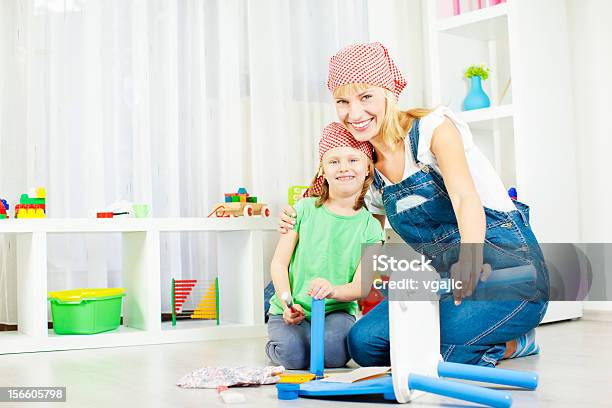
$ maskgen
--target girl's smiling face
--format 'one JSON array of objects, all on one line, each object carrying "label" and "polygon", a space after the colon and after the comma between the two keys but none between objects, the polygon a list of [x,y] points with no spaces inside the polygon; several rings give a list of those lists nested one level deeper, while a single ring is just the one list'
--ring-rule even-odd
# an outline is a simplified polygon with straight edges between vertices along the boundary
[{"label": "girl's smiling face", "polygon": [[322,159],[323,174],[329,186],[330,193],[336,195],[347,196],[360,193],[362,189],[369,170],[369,160],[363,152],[351,147],[337,147],[327,151],[324,155]]},{"label": "girl's smiling face", "polygon": [[336,94],[335,99],[336,110],[339,119],[354,137],[357,141],[369,141],[373,138],[378,135],[385,116],[386,104],[386,96],[383,88],[375,87],[360,86],[358,87],[349,87],[340,94]]}]

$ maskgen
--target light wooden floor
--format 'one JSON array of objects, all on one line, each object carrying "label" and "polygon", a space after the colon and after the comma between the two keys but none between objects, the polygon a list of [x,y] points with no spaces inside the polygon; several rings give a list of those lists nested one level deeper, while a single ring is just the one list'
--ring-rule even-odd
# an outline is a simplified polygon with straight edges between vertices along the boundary
[{"label": "light wooden floor", "polygon": [[[205,365],[213,366],[268,365],[263,349],[266,339],[256,339],[189,343],[165,345],[6,355],[0,355],[0,386],[67,386],[67,404],[50,404],[46,406],[93,407],[115,408],[122,407],[204,407],[224,405],[213,390],[188,390],[175,387],[176,380],[192,370]],[[514,407],[612,407],[612,313],[590,313],[576,321],[554,323],[539,327],[537,334],[543,351],[541,355],[502,362],[501,367],[537,371],[540,376],[540,386],[537,391],[513,391]],[[302,399],[295,401],[277,401],[274,385],[239,389],[248,398],[247,406],[284,407],[331,407],[341,406],[362,407],[395,405],[381,400],[324,400]],[[412,403],[410,407],[461,406],[472,406],[460,401],[432,396],[426,396]],[[38,404],[14,404],[20,407],[32,407]],[[0,407],[10,405],[0,403]]]}]

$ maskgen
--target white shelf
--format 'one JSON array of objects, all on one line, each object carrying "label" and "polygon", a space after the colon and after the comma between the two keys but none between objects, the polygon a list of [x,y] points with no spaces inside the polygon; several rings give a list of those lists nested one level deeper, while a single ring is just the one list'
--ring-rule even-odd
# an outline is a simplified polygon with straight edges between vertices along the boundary
[{"label": "white shelf", "polygon": [[[17,268],[18,332],[0,333],[0,354],[25,352],[154,344],[229,338],[265,336],[263,301],[264,281],[263,231],[276,231],[278,223],[276,219],[257,217],[239,217],[235,218],[160,218],[138,219],[13,219],[0,221],[0,234],[16,234]],[[47,329],[47,297],[48,283],[47,241],[49,233],[110,233],[122,233],[122,285],[127,289],[122,311],[125,325],[114,331],[92,335],[57,335]],[[183,231],[216,231],[217,265],[219,284],[220,325],[207,321],[181,321],[175,328],[161,322],[161,258],[160,237],[162,232],[178,232]]]},{"label": "white shelf", "polygon": [[[517,187],[523,200],[531,206],[531,225],[541,242],[578,241],[579,227],[575,218],[566,215],[576,213],[578,194],[568,194],[568,200],[558,201],[558,192],[566,186],[575,186],[576,170],[572,160],[558,160],[558,157],[573,157],[574,129],[571,102],[571,72],[566,62],[571,58],[567,40],[567,9],[562,3],[554,0],[507,0],[507,2],[443,19],[437,17],[443,14],[448,15],[452,2],[422,1],[426,38],[424,50],[428,64],[426,70],[429,74],[429,96],[432,105],[453,103],[456,112],[466,93],[462,75],[466,67],[476,63],[483,63],[489,66],[492,74],[486,90],[492,100],[497,102],[511,77],[510,91],[504,99],[506,105],[459,113],[459,117],[474,130],[475,141],[493,164],[503,180]],[[581,303],[551,302],[544,322],[581,317]],[[536,66],[547,75],[533,75],[530,66]],[[555,146],[555,155],[541,155],[549,146]],[[549,172],[538,171],[544,166]],[[551,171],[558,177],[550,178]]]},{"label": "white shelf", "polygon": [[506,119],[511,119],[514,113],[513,106],[510,104],[506,105],[491,107],[468,111],[463,111],[458,114],[459,118],[468,124],[472,130],[484,130],[491,131],[497,129],[501,120]]},{"label": "white shelf", "polygon": [[231,218],[148,218],[144,219],[132,218],[103,219],[77,218],[14,219],[2,220],[0,224],[0,233],[20,233],[43,232],[54,233],[95,232],[118,232],[175,231],[238,231],[261,230],[272,231],[277,229],[278,221],[274,218],[250,217],[233,217]]},{"label": "white shelf", "polygon": [[488,7],[478,10],[469,12],[441,20],[437,24],[437,32],[482,40],[493,40],[507,37],[507,20],[508,10],[508,3],[502,3],[497,5]]}]

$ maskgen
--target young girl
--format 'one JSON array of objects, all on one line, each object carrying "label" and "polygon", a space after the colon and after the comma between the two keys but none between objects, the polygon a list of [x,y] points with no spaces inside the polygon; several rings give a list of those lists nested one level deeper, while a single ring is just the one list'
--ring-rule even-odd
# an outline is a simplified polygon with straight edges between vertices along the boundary
[{"label": "young girl", "polygon": [[[533,330],[542,319],[547,307],[548,274],[541,250],[529,224],[528,207],[521,203],[511,201],[493,167],[474,143],[469,127],[446,107],[430,110],[418,109],[400,111],[396,102],[407,82],[381,43],[354,44],[344,48],[330,59],[327,85],[334,98],[338,118],[357,141],[368,141],[373,145],[376,159],[373,182],[366,196],[367,207],[384,224],[385,217],[406,243],[429,258],[437,271],[448,271],[452,277],[467,284],[440,303],[441,353],[445,361],[494,366],[498,360],[537,353]],[[389,365],[388,301],[384,301],[353,325],[348,340],[351,357],[362,366]],[[491,273],[491,269],[499,269],[531,263],[538,271],[537,294],[506,301],[461,301],[471,295],[479,281]],[[292,219],[282,215],[281,229],[291,229]],[[461,245],[458,257],[450,257],[448,249]]]},{"label": "young girl", "polygon": [[[357,306],[355,300],[362,296],[360,264],[361,244],[381,242],[384,238],[380,223],[364,208],[364,197],[373,179],[372,149],[369,143],[356,141],[340,123],[331,123],[325,127],[319,145],[320,167],[306,198],[299,201],[295,207],[297,214],[295,226],[291,232],[281,235],[271,265],[271,274],[276,293],[270,302],[268,329],[270,340],[266,347],[266,353],[273,362],[289,369],[303,369],[308,367],[310,359],[310,307],[312,297],[319,299],[326,298],[325,313],[324,363],[326,367],[343,367],[350,358],[347,350],[346,337],[355,320]],[[288,294],[292,295],[293,305],[288,307]]]}]

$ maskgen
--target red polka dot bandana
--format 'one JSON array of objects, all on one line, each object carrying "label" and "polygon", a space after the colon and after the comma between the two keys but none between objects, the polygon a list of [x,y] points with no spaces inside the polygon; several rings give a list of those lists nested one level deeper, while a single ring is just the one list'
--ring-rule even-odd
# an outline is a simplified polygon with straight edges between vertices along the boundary
[{"label": "red polka dot bandana", "polygon": [[362,83],[381,87],[391,91],[398,97],[406,85],[406,80],[397,67],[389,55],[387,48],[377,41],[373,43],[357,44],[348,46],[340,50],[330,59],[327,85],[329,90],[333,92],[341,86],[349,84]]},{"label": "red polka dot bandana", "polygon": [[[319,159],[321,161],[325,153],[331,149],[338,147],[352,147],[364,153],[371,161],[373,157],[372,149],[372,145],[368,142],[357,141],[343,125],[337,122],[332,122],[323,129],[321,138],[319,142]],[[304,193],[304,197],[315,196],[320,195],[324,180],[324,176],[319,174],[313,186]]]}]

